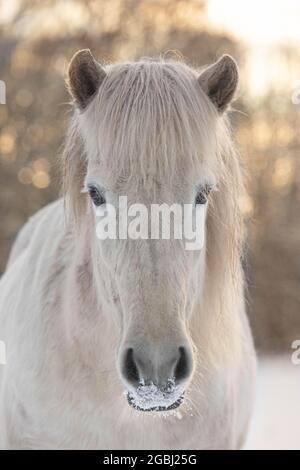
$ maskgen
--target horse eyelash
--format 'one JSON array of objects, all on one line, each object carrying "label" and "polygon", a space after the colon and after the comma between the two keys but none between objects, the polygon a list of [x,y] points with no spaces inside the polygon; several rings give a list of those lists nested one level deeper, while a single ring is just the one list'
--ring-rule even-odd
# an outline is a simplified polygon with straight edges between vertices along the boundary
[{"label": "horse eyelash", "polygon": [[202,185],[197,188],[197,194],[202,193],[206,195],[208,195],[213,191],[218,191],[218,190],[217,186],[211,183],[207,183],[207,184]]},{"label": "horse eyelash", "polygon": [[98,185],[97,183],[91,183],[85,184],[84,185],[80,191],[80,193],[85,194],[85,193],[89,193],[90,188],[92,187],[96,187],[99,191],[99,192],[103,193],[103,194],[107,192],[107,190],[103,188],[104,187]]}]

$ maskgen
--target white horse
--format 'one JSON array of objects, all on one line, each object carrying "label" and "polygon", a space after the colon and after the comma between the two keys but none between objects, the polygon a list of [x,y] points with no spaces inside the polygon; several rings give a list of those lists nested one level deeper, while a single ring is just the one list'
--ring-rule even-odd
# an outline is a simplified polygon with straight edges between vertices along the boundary
[{"label": "white horse", "polygon": [[[159,60],[145,60],[102,67],[86,49],[75,54],[70,64],[68,84],[74,103],[74,116],[65,147],[64,168],[65,199],[51,204],[32,217],[21,231],[12,250],[7,269],[0,283],[0,339],[6,343],[6,365],[0,365],[0,448],[237,449],[243,445],[252,408],[255,370],[255,354],[244,306],[243,279],[241,266],[242,222],[239,209],[239,198],[243,191],[243,180],[238,159],[231,142],[226,113],[237,87],[238,71],[235,61],[227,55],[200,72],[178,62]],[[110,203],[117,208],[119,195],[127,195],[129,203],[187,203],[205,208],[205,241],[202,250],[187,251],[182,240],[107,239],[99,240],[96,235],[95,207]]]}]

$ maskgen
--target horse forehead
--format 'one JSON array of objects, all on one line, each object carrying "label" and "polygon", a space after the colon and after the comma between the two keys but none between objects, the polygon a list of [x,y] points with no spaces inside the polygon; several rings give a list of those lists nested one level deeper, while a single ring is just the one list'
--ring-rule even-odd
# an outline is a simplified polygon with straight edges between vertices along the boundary
[{"label": "horse forehead", "polygon": [[190,166],[188,162],[179,169],[171,174],[167,172],[156,172],[152,174],[141,174],[138,172],[132,173],[129,168],[121,173],[108,171],[105,165],[103,166],[99,160],[93,162],[89,161],[89,169],[88,171],[89,179],[99,182],[100,186],[106,190],[119,195],[138,196],[152,199],[154,195],[156,198],[166,198],[174,196],[183,198],[200,185],[207,182],[213,184],[217,183],[217,171],[205,160],[195,168]]}]

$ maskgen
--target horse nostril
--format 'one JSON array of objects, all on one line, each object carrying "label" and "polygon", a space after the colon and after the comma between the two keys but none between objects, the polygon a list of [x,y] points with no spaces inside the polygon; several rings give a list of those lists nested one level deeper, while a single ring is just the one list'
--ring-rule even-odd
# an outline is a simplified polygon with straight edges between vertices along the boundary
[{"label": "horse nostril", "polygon": [[192,371],[192,357],[189,348],[182,346],[178,347],[162,345],[162,347],[150,345],[141,345],[137,348],[129,347],[124,350],[121,362],[121,373],[127,384],[137,389],[142,383],[146,385],[151,384],[155,385],[162,389],[172,380],[177,384],[186,380],[190,375]]},{"label": "horse nostril", "polygon": [[179,358],[175,368],[174,375],[176,383],[177,383],[185,379],[190,375],[191,369],[191,362],[188,354],[185,348],[181,346],[180,348],[179,346]]},{"label": "horse nostril", "polygon": [[123,375],[127,380],[127,381],[135,386],[139,384],[140,379],[138,369],[136,364],[134,358],[133,348],[128,348],[124,354],[124,358],[122,371]]}]

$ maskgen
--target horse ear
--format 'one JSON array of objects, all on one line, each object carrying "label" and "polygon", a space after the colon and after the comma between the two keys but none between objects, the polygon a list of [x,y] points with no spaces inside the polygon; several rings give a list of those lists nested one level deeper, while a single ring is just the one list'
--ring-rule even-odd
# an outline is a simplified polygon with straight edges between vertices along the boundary
[{"label": "horse ear", "polygon": [[201,73],[198,80],[203,90],[214,104],[220,113],[224,112],[234,96],[238,83],[238,79],[239,75],[238,71],[238,67],[234,59],[229,55],[223,55],[218,61],[207,68]]},{"label": "horse ear", "polygon": [[73,56],[69,65],[67,85],[71,95],[80,109],[84,109],[98,90],[102,82],[106,76],[106,73],[97,61],[93,57],[89,49],[85,49],[79,51]]}]

